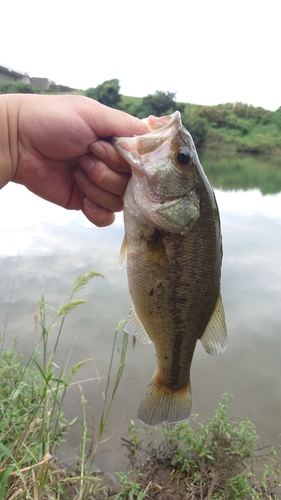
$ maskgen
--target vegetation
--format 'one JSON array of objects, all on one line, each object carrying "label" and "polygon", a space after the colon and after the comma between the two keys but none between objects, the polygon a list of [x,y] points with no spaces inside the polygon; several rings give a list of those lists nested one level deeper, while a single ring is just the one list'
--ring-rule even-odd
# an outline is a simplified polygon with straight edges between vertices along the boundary
[{"label": "vegetation", "polygon": [[[86,402],[81,387],[81,401],[83,412],[81,446],[78,454],[76,470],[71,475],[55,459],[56,448],[63,442],[66,432],[74,422],[66,421],[62,409],[66,391],[73,377],[88,360],[81,361],[70,369],[57,367],[56,358],[57,347],[65,320],[74,308],[84,303],[84,299],[76,297],[77,293],[94,277],[103,275],[94,271],[87,274],[79,276],[74,283],[69,301],[58,309],[48,306],[42,294],[39,306],[39,315],[38,320],[42,331],[40,341],[34,350],[27,364],[23,365],[23,358],[18,354],[16,342],[12,349],[1,350],[0,377],[0,409],[1,417],[0,440],[0,500],[26,499],[51,500],[74,498],[84,499],[89,492],[102,490],[96,477],[89,474],[100,442],[111,406],[123,372],[127,345],[127,335],[123,334],[122,346],[119,350],[119,367],[112,382],[113,358],[117,348],[117,337],[123,323],[119,324],[115,332],[106,385],[103,395],[103,405],[102,414],[96,435],[92,437],[90,451],[86,452],[89,435],[87,425]],[[48,356],[49,338],[55,334],[53,351]],[[71,482],[71,492],[67,493]],[[48,317],[50,321],[47,327]]]},{"label": "vegetation", "polygon": [[281,192],[281,176],[280,161],[278,162],[270,156],[262,155],[255,155],[224,152],[208,150],[199,148],[199,152],[200,160],[209,179],[213,187],[225,190],[237,190],[241,189],[246,190],[258,188],[262,194],[275,194]]},{"label": "vegetation", "polygon": [[[131,472],[117,472],[118,481],[115,486],[105,475],[101,476],[94,470],[94,462],[112,404],[124,370],[127,339],[125,333],[118,348],[117,342],[122,323],[116,328],[106,384],[103,395],[102,415],[94,437],[89,431],[86,402],[81,386],[81,403],[83,411],[81,426],[81,445],[77,455],[77,463],[74,470],[68,472],[56,459],[56,449],[67,437],[67,433],[73,422],[66,421],[62,408],[65,395],[73,377],[82,365],[92,360],[85,360],[70,368],[57,366],[56,351],[64,323],[70,312],[85,301],[76,295],[93,277],[101,276],[99,272],[81,276],[75,281],[69,301],[58,309],[47,305],[43,294],[40,303],[38,320],[42,332],[40,341],[26,365],[18,352],[17,341],[12,348],[0,352],[0,498],[4,500],[24,499],[53,500],[95,499],[136,500],[200,499],[219,500],[276,500],[281,497],[280,468],[275,450],[259,450],[256,430],[249,420],[231,420],[227,413],[227,397],[224,398],[214,416],[206,423],[200,422],[197,414],[188,421],[151,430],[138,428],[133,421],[128,431],[128,439],[122,439],[129,452]],[[200,159],[213,186],[226,189],[249,189],[258,187],[263,194],[281,192],[281,172],[279,167],[281,151],[281,107],[274,112],[239,103],[210,106],[204,106],[175,102],[176,93],[158,91],[143,98],[121,96],[119,81],[115,78],[87,91],[77,90],[73,92],[96,99],[105,104],[128,112],[142,118],[150,114],[161,115],[170,113],[177,109],[181,110],[183,123],[191,133],[200,151]],[[0,83],[0,93],[64,93],[61,86],[43,91],[26,83]],[[113,359],[119,351],[119,366],[113,375]],[[54,348],[48,354],[50,335],[55,336]]]},{"label": "vegetation", "polygon": [[[155,446],[155,436],[150,440],[148,446],[149,453],[145,462],[133,472],[121,476],[125,493],[121,498],[125,500],[143,498],[167,500],[173,498],[195,500],[207,499],[214,500],[250,500],[266,499],[271,500],[278,499],[277,491],[280,480],[280,470],[275,450],[271,450],[266,456],[264,449],[257,450],[257,444],[258,436],[252,423],[248,420],[232,420],[228,417],[227,410],[228,395],[224,397],[213,417],[205,424],[199,421],[198,415],[194,415],[190,422],[186,421],[171,425],[167,425],[161,432],[163,439],[159,446]],[[139,437],[141,432],[132,421],[129,431],[129,438],[127,445],[131,452],[131,461],[136,460],[143,441]],[[130,497],[126,490],[130,488],[135,491],[135,496]]]},{"label": "vegetation", "polygon": [[[43,294],[39,304],[38,322],[41,328],[41,339],[25,366],[17,348],[17,342],[11,349],[1,350],[0,377],[0,405],[1,419],[0,442],[0,498],[4,500],[24,499],[47,500],[78,500],[83,499],[110,500],[167,500],[172,499],[207,500],[277,500],[280,489],[280,470],[275,449],[265,454],[265,449],[257,450],[258,435],[250,420],[231,420],[227,413],[228,396],[224,397],[213,417],[205,424],[199,421],[198,415],[193,416],[191,420],[152,429],[137,427],[133,421],[128,430],[128,439],[122,439],[129,452],[131,472],[117,472],[118,481],[114,484],[110,478],[93,470],[95,457],[100,443],[111,407],[124,370],[128,336],[124,333],[121,344],[117,345],[118,335],[123,322],[116,328],[103,398],[102,414],[95,435],[90,435],[87,419],[87,404],[80,386],[83,415],[81,423],[81,445],[78,451],[75,469],[67,471],[55,458],[57,447],[66,439],[68,430],[73,423],[66,420],[61,409],[67,389],[73,377],[82,365],[91,360],[85,360],[70,368],[58,366],[56,358],[57,347],[65,321],[71,311],[86,301],[76,295],[91,279],[102,275],[93,271],[77,278],[74,283],[69,301],[58,309],[48,305]],[[119,354],[119,366],[113,374],[113,359],[117,350]],[[54,349],[48,354],[51,335],[53,339]]]},{"label": "vegetation", "polygon": [[[273,163],[280,163],[281,147],[281,106],[275,112],[237,102],[222,104],[215,106],[207,106],[176,102],[176,93],[158,90],[153,94],[140,98],[120,95],[120,84],[118,79],[113,79],[104,82],[96,87],[85,90],[75,90],[71,93],[78,93],[93,98],[106,105],[120,109],[142,118],[152,114],[159,116],[172,113],[176,108],[182,112],[182,122],[191,133],[197,146],[210,150],[216,150],[269,155]],[[28,92],[33,93],[60,93],[69,92],[66,87],[58,86],[44,91],[20,82],[0,83],[0,93]]]},{"label": "vegetation", "polygon": [[150,94],[143,98],[142,103],[141,118],[151,115],[161,116],[173,113],[177,109],[177,105],[175,99],[176,94],[169,92],[157,91],[153,94],[154,95]]},{"label": "vegetation", "polygon": [[86,96],[96,100],[105,105],[112,107],[117,108],[120,100],[121,96],[119,92],[120,88],[119,79],[111,79],[113,80],[106,81],[102,84],[99,85],[95,88],[90,88],[84,92]]},{"label": "vegetation", "polygon": [[40,93],[39,89],[29,84],[22,82],[0,82],[0,94],[21,93],[30,93],[28,94]]}]

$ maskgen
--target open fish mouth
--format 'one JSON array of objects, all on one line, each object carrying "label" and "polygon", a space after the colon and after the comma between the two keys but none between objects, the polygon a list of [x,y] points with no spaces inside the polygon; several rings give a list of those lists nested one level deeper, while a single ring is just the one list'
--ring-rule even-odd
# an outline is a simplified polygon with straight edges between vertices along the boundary
[{"label": "open fish mouth", "polygon": [[145,134],[145,136],[165,135],[167,133],[169,134],[172,127],[181,120],[181,116],[179,111],[175,111],[173,114],[158,118],[152,115],[142,120],[147,126],[150,131],[149,133]]},{"label": "open fish mouth", "polygon": [[[151,115],[148,118],[141,120],[148,126],[149,132],[141,136],[127,137],[112,137],[111,141],[114,146],[131,165],[138,168],[142,168],[142,162],[146,161],[146,156],[158,150],[170,139],[172,139],[181,127],[181,116],[179,110],[170,115],[159,118]],[[167,154],[169,154],[171,150],[167,150]],[[164,151],[162,151],[161,155],[165,155]]]}]

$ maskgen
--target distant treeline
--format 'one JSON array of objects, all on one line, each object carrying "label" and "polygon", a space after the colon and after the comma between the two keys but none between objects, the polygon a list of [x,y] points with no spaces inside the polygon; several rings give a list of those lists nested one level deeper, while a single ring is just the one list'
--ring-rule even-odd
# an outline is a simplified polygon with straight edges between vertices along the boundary
[{"label": "distant treeline", "polygon": [[[139,117],[143,118],[151,114],[158,116],[169,114],[177,109],[181,112],[183,125],[191,132],[196,145],[207,149],[271,155],[273,162],[275,155],[280,163],[281,147],[281,105],[275,112],[238,102],[211,106],[207,106],[176,102],[176,93],[165,91],[158,91],[143,98],[125,96],[120,94],[120,84],[118,79],[113,79],[104,82],[96,87],[84,90],[76,90],[71,93],[85,95],[107,105],[122,110]],[[59,85],[44,91],[21,82],[0,83],[0,94],[9,93],[30,93],[59,94],[64,93],[63,88]]]}]

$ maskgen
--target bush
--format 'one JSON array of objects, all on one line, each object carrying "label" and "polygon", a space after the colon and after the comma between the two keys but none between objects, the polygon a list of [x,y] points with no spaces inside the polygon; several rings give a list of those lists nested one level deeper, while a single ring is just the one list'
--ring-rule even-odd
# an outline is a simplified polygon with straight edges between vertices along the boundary
[{"label": "bush", "polygon": [[0,83],[0,94],[21,93],[27,93],[29,94],[40,93],[40,90],[30,84],[22,82],[3,82],[5,83]]},{"label": "bush", "polygon": [[[198,415],[194,415],[189,422],[185,421],[174,424],[167,424],[161,432],[163,439],[159,446],[155,446],[155,441],[149,436],[148,456],[144,464],[131,474],[130,480],[126,477],[121,477],[127,489],[122,499],[127,500],[131,498],[128,491],[129,485],[137,491],[138,495],[147,494],[141,498],[158,499],[159,483],[163,494],[163,499],[174,498],[183,498],[191,500],[209,499],[214,500],[278,500],[275,492],[279,482],[280,474],[279,465],[275,456],[276,452],[272,449],[270,454],[258,457],[256,453],[258,436],[254,426],[249,419],[243,420],[233,420],[228,417],[227,408],[228,396],[224,396],[222,402],[212,418],[205,424],[199,421]],[[132,423],[128,431],[130,438],[128,449],[138,455],[142,441],[137,436],[137,432],[143,432]],[[155,480],[155,475],[162,478],[161,484]],[[169,490],[169,496],[164,494],[165,489]]]}]

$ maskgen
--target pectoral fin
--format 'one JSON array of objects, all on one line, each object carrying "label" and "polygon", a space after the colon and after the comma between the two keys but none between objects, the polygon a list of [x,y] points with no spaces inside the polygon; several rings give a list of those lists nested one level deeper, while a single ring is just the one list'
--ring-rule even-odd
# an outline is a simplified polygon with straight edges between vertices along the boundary
[{"label": "pectoral fin", "polygon": [[125,324],[124,331],[129,334],[137,337],[141,340],[143,344],[148,344],[152,342],[145,330],[134,308],[133,304],[132,307],[129,313],[127,320]]},{"label": "pectoral fin", "polygon": [[221,295],[219,295],[216,306],[211,317],[209,322],[203,334],[200,338],[202,344],[205,351],[211,355],[219,355],[223,353],[227,349],[228,341],[225,319],[224,309],[223,307]]}]

